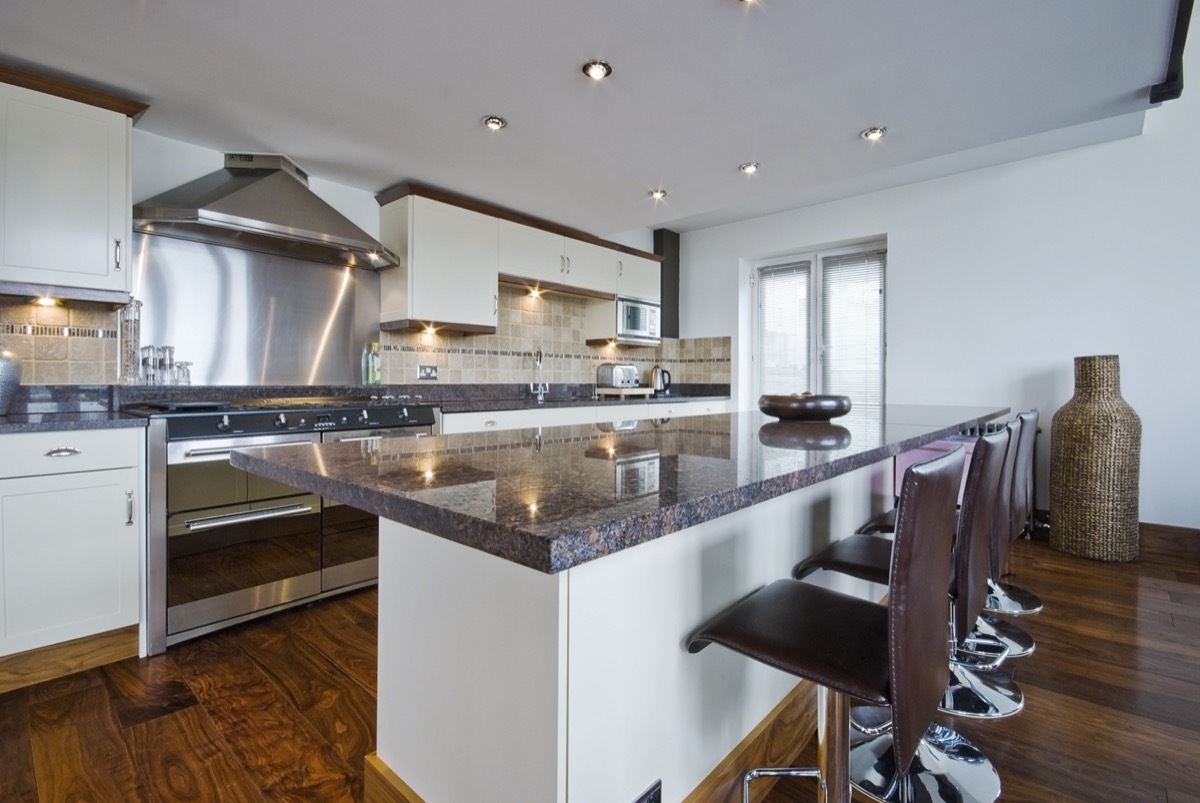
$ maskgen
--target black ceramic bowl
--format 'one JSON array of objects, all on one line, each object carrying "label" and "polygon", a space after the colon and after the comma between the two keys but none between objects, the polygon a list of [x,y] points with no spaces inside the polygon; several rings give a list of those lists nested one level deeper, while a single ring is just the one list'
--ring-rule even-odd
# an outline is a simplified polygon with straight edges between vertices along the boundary
[{"label": "black ceramic bowl", "polygon": [[762,395],[758,401],[759,409],[764,413],[784,420],[807,421],[825,421],[847,414],[851,408],[850,397],[839,395],[817,395],[806,393],[787,395]]},{"label": "black ceramic bowl", "polygon": [[759,440],[763,445],[776,448],[811,450],[815,451],[834,450],[848,448],[851,443],[851,432],[842,426],[825,422],[777,421],[761,425],[759,432]]}]

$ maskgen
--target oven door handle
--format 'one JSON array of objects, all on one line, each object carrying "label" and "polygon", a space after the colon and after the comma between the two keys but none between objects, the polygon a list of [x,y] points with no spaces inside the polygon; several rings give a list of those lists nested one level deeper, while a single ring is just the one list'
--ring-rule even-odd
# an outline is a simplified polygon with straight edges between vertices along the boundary
[{"label": "oven door handle", "polygon": [[219,456],[229,456],[234,449],[241,448],[269,448],[282,446],[313,445],[314,441],[306,439],[296,439],[271,443],[252,443],[227,446],[189,449],[184,453],[184,458]]},{"label": "oven door handle", "polygon": [[189,531],[199,531],[234,524],[290,516],[313,511],[312,505],[294,505],[258,510],[249,512],[223,515],[185,521],[184,526]]}]

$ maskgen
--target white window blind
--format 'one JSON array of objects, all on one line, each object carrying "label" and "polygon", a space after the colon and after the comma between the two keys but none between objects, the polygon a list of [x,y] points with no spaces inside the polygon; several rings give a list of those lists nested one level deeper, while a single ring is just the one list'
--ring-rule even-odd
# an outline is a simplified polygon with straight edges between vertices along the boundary
[{"label": "white window blind", "polygon": [[812,279],[812,262],[807,260],[761,269],[759,281],[759,306],[758,347],[760,392],[764,394],[782,394],[799,393],[810,389],[810,302]]},{"label": "white window blind", "polygon": [[884,399],[884,354],[885,350],[884,285],[885,252],[872,252],[829,257],[821,259],[821,392],[849,396],[856,407],[881,406]]},{"label": "white window blind", "polygon": [[848,395],[856,409],[883,405],[885,393],[885,287],[886,250],[873,249],[854,252],[814,253],[758,268],[757,376],[760,394],[783,394],[807,391]]}]

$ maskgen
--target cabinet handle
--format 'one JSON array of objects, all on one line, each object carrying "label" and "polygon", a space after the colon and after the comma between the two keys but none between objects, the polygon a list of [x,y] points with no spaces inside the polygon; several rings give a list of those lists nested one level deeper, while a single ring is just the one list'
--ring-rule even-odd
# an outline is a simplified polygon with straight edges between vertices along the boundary
[{"label": "cabinet handle", "polygon": [[58,457],[67,457],[80,455],[81,451],[72,447],[58,447],[46,452],[44,456],[55,458]]},{"label": "cabinet handle", "polygon": [[114,271],[118,272],[122,271],[121,260],[122,255],[121,250],[121,239],[114,239]]},{"label": "cabinet handle", "polygon": [[484,422],[484,426],[487,427],[495,427],[497,423],[495,420],[488,420]]},{"label": "cabinet handle", "polygon": [[569,276],[571,269],[571,259],[568,255],[565,259],[566,265],[566,272]]},{"label": "cabinet handle", "polygon": [[126,503],[127,517],[126,526],[133,526],[134,522],[134,505],[133,500],[134,492],[132,491],[126,491]]},{"label": "cabinet handle", "polygon": [[623,275],[623,261],[619,259],[618,264],[618,277],[624,276]]},{"label": "cabinet handle", "polygon": [[565,276],[566,272],[566,258],[564,255],[560,255],[560,273]]},{"label": "cabinet handle", "polygon": [[493,295],[493,316],[498,315],[498,293]]}]

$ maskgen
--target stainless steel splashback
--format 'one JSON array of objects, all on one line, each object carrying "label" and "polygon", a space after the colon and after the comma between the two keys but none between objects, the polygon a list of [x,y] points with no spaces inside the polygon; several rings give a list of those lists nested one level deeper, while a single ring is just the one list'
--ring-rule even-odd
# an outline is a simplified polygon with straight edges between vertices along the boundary
[{"label": "stainless steel splashback", "polygon": [[365,269],[335,266],[162,236],[134,233],[133,240],[135,259],[134,296],[143,302],[140,345],[174,345],[176,360],[192,361],[192,384],[204,385],[362,385],[361,358],[363,345],[379,339],[380,284],[378,274]]}]

